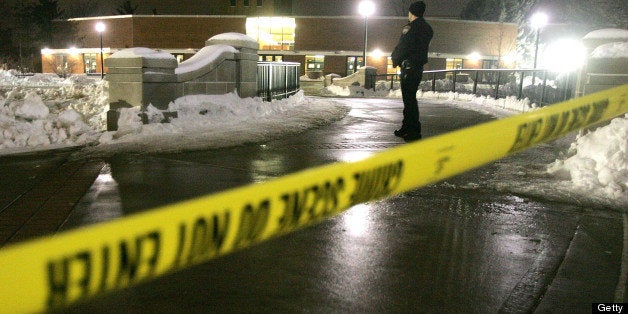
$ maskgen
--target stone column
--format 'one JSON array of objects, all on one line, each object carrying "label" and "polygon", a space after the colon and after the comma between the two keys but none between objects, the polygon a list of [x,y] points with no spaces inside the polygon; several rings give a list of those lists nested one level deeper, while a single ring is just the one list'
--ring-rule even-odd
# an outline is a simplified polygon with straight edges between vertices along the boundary
[{"label": "stone column", "polygon": [[227,33],[214,36],[206,41],[206,46],[222,44],[234,47],[239,51],[235,54],[236,62],[236,84],[238,93],[240,97],[252,97],[257,96],[257,68],[259,44],[252,38],[243,34],[237,33]]},{"label": "stone column", "polygon": [[116,130],[119,113],[119,109],[138,106],[144,109],[150,104],[160,109],[167,109],[168,104],[175,99],[176,85],[176,77],[174,71],[178,64],[175,58],[170,54],[146,48],[130,48],[115,53],[105,60],[105,65],[110,69],[105,78],[109,81],[109,103],[110,107],[107,113],[107,130]]}]

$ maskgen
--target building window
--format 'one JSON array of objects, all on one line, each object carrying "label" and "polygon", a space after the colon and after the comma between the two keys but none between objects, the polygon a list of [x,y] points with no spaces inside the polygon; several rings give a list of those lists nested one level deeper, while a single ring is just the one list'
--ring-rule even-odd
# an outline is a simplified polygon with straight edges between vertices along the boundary
[{"label": "building window", "polygon": [[294,50],[296,22],[294,18],[280,17],[254,17],[250,18],[247,18],[246,27],[246,32],[248,36],[255,38],[260,45],[260,50]]},{"label": "building window", "polygon": [[283,60],[283,56],[281,55],[260,55],[258,59],[259,61],[272,62],[282,62]]},{"label": "building window", "polygon": [[250,6],[250,0],[244,0],[244,6],[246,7]]},{"label": "building window", "polygon": [[482,63],[482,68],[485,69],[495,69],[499,68],[499,60],[483,60]]},{"label": "building window", "polygon": [[237,1],[235,0],[231,0],[230,2],[230,6],[235,7],[237,3]]},{"label": "building window", "polygon": [[387,74],[398,74],[399,70],[397,67],[393,67],[392,57],[387,57]]},{"label": "building window", "polygon": [[312,79],[316,79],[322,76],[322,75],[324,68],[324,56],[320,55],[310,55],[306,56],[306,69],[305,71],[307,76]]},{"label": "building window", "polygon": [[263,3],[263,1],[261,0],[257,0],[257,5],[258,7],[262,7]]},{"label": "building window", "polygon": [[446,70],[461,69],[462,69],[463,65],[463,59],[459,58],[447,58],[446,61]]},{"label": "building window", "polygon": [[97,61],[99,57],[99,54],[93,53],[83,54],[83,56],[85,73],[88,74],[98,73],[97,65]]},{"label": "building window", "polygon": [[361,57],[347,57],[347,66],[346,71],[348,76],[356,72],[359,67],[363,66],[363,58]]}]

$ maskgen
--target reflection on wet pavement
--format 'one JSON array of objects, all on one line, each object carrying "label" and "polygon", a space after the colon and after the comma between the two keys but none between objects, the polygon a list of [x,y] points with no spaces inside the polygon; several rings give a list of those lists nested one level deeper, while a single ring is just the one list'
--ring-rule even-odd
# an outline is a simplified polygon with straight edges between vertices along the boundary
[{"label": "reflection on wet pavement", "polygon": [[[434,313],[467,312],[493,313],[498,312],[588,312],[592,301],[612,300],[621,268],[623,232],[621,216],[597,210],[589,212],[579,206],[533,199],[498,191],[486,183],[499,174],[500,165],[492,164],[427,187],[384,200],[357,205],[336,217],[319,224],[136,287],[99,298],[72,310],[83,312],[114,308],[120,311],[143,312],[370,312],[419,312]],[[268,143],[247,145],[222,150],[148,156],[124,156],[111,160],[111,177],[104,177],[92,189],[102,191],[92,200],[86,200],[85,207],[106,195],[120,203],[125,215],[160,205],[268,179],[311,167],[332,162],[357,160],[385,148],[404,144],[392,134],[400,120],[401,104],[375,100],[346,100],[353,108],[349,117],[332,125]],[[422,106],[426,137],[451,130],[451,121],[460,126],[473,125],[492,118],[473,112],[433,106]],[[589,260],[596,261],[603,271],[587,271]]]}]

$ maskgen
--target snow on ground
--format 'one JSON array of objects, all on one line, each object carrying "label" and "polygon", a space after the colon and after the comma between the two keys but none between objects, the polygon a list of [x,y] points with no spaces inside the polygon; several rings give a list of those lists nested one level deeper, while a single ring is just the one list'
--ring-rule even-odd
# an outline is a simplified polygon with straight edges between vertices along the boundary
[{"label": "snow on ground", "polygon": [[[349,109],[344,105],[330,100],[309,98],[300,93],[288,99],[266,102],[258,98],[241,99],[236,94],[189,96],[181,98],[170,104],[170,111],[178,111],[179,117],[168,123],[154,123],[143,125],[138,115],[138,108],[123,110],[118,132],[106,132],[107,82],[82,76],[64,79],[51,75],[40,74],[30,77],[20,78],[8,71],[0,71],[0,155],[5,154],[75,145],[84,145],[83,154],[104,156],[124,152],[169,152],[185,150],[218,148],[262,141],[333,122],[345,116]],[[163,120],[161,113],[152,107],[148,113],[153,122]]]},{"label": "snow on ground", "polygon": [[[178,111],[178,117],[169,123],[141,124],[137,109],[128,109],[122,112],[118,131],[105,133],[107,102],[107,84],[99,79],[77,76],[65,79],[43,74],[22,78],[9,71],[0,71],[0,155],[74,145],[83,145],[82,154],[104,156],[124,152],[173,152],[186,150],[213,149],[269,140],[342,119],[348,112],[349,108],[328,98],[307,97],[300,93],[288,99],[270,102],[255,98],[240,99],[236,94],[192,96],[183,97],[170,104],[169,111]],[[569,197],[557,197],[562,201],[574,201],[581,204],[598,204],[625,211],[628,207],[628,114],[595,131],[581,133],[568,149],[555,162],[543,166],[543,179],[521,183],[519,179],[507,178],[495,184],[519,192],[554,199],[557,191]],[[535,105],[515,98],[494,99],[463,94],[426,92],[418,94],[422,101],[432,101],[491,114],[498,118],[535,109]],[[351,86],[351,96],[400,98],[399,91],[374,92]],[[162,120],[161,112],[149,106],[148,117],[153,122]],[[327,95],[343,95],[347,89],[326,88]]]}]

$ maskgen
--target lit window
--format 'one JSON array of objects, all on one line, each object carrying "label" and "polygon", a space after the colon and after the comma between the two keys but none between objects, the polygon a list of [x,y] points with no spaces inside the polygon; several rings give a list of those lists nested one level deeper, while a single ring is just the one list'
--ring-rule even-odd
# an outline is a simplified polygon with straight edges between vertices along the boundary
[{"label": "lit window", "polygon": [[347,57],[347,66],[346,70],[347,74],[348,75],[352,74],[356,72],[358,68],[363,66],[363,59],[360,55],[360,57]]},{"label": "lit window", "polygon": [[260,45],[260,50],[293,50],[295,41],[295,32],[296,24],[294,18],[280,17],[255,17],[251,18],[247,18],[246,27],[246,32],[248,36],[255,38]]},{"label": "lit window", "polygon": [[87,74],[97,73],[98,72],[97,67],[97,58],[99,58],[99,54],[92,53],[88,53],[83,55],[84,65],[86,75]]},{"label": "lit window", "polygon": [[324,56],[318,55],[309,55],[307,56],[306,57],[306,72],[322,72],[324,68]]},{"label": "lit window", "polygon": [[460,58],[447,58],[446,61],[446,68],[447,70],[458,69],[462,69],[463,64],[463,60]]},{"label": "lit window", "polygon": [[259,55],[258,61],[273,62],[282,62],[282,55]]},{"label": "lit window", "polygon": [[388,57],[387,60],[387,74],[397,74],[398,68],[393,66],[392,58],[390,57]]}]

